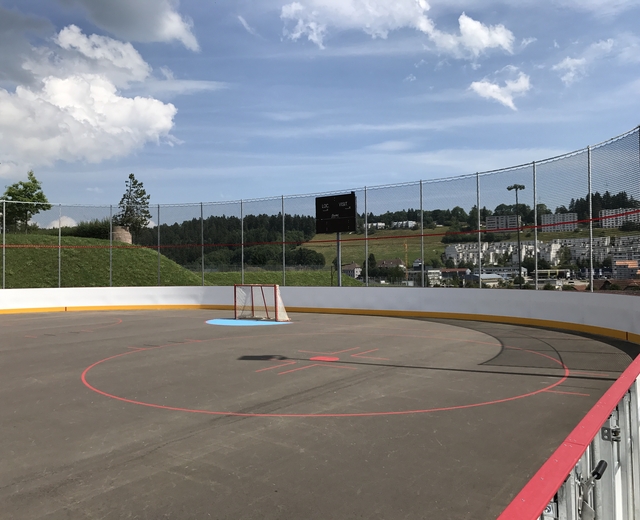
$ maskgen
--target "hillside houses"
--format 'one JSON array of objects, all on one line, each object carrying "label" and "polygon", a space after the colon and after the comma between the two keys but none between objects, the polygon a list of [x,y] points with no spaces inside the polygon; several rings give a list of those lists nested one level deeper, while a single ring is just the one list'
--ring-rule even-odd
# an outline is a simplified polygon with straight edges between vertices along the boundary
[{"label": "hillside houses", "polygon": [[[556,239],[545,242],[538,240],[538,258],[545,260],[552,266],[559,266],[561,259],[561,252],[564,247],[569,249],[572,261],[589,261],[589,238],[570,238],[566,239]],[[511,263],[517,263],[518,259],[517,242],[481,242],[482,260],[483,264],[490,265],[499,263],[501,259]],[[478,261],[478,242],[450,244],[445,249],[445,258],[453,260],[457,266],[460,262],[476,265]],[[594,262],[602,263],[612,252],[611,237],[594,237],[593,242]],[[521,258],[534,257],[536,250],[535,241],[521,241]],[[620,250],[629,251],[629,247],[621,247]],[[624,258],[625,261],[633,258]],[[640,242],[638,249],[640,255]]]}]

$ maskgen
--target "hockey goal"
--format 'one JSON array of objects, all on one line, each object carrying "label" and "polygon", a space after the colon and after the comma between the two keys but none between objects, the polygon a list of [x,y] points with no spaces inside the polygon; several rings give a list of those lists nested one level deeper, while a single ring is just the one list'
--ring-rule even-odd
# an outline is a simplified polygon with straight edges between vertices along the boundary
[{"label": "hockey goal", "polygon": [[290,321],[280,295],[279,285],[251,284],[236,284],[234,287],[234,307],[235,319],[254,319],[278,321]]}]

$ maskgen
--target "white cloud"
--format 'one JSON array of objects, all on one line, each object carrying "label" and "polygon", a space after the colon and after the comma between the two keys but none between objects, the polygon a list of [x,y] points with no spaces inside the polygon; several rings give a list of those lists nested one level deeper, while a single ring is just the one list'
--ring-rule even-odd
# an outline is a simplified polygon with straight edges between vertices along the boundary
[{"label": "white cloud", "polygon": [[415,75],[411,74],[410,74],[406,77],[405,77],[403,81],[406,82],[413,82],[417,79]]},{"label": "white cloud", "polygon": [[513,101],[514,97],[522,95],[529,91],[531,87],[529,76],[519,71],[517,79],[506,79],[504,87],[485,79],[471,84],[470,89],[482,97],[489,99],[493,99],[508,107],[515,111],[517,109]]},{"label": "white cloud", "polygon": [[330,28],[341,30],[360,30],[375,38],[387,38],[390,31],[406,28],[414,29],[426,34],[439,52],[459,58],[476,58],[489,49],[500,48],[509,53],[513,51],[514,35],[502,25],[488,26],[463,14],[459,18],[459,34],[451,34],[437,29],[434,23],[427,15],[429,4],[424,0],[396,0],[392,2],[385,0],[299,0],[283,6],[281,10],[281,17],[285,22],[285,36],[294,41],[304,37],[324,49],[324,41]]},{"label": "white cloud", "polygon": [[68,3],[82,6],[96,25],[110,32],[116,36],[130,41],[151,42],[161,42],[180,41],[186,48],[196,51],[200,49],[196,38],[192,31],[192,21],[180,15],[177,9],[179,4],[178,0],[111,0],[107,2],[103,0],[64,0]]},{"label": "white cloud", "polygon": [[254,36],[258,36],[258,32],[254,30],[242,16],[238,15],[238,19],[246,31],[250,34]]},{"label": "white cloud", "polygon": [[59,160],[97,162],[107,159],[125,156],[149,142],[157,143],[162,139],[171,140],[170,132],[176,111],[174,106],[150,97],[124,97],[117,87],[144,80],[152,70],[131,45],[104,37],[83,35],[77,27],[71,26],[62,30],[53,40],[51,48],[34,49],[24,65],[34,76],[34,81],[16,87],[15,91],[0,89],[0,162],[12,164],[17,169],[40,165],[49,165]]},{"label": "white cloud", "polygon": [[589,68],[593,63],[610,55],[614,49],[615,45],[615,41],[610,39],[597,42],[588,46],[579,58],[575,58],[567,57],[552,67],[552,70],[557,71],[561,74],[561,79],[566,86],[570,85],[586,76]]},{"label": "white cloud", "polygon": [[60,226],[61,227],[73,227],[77,226],[77,222],[73,218],[66,216],[62,215],[60,218],[52,221],[44,227],[47,229],[56,229]]},{"label": "white cloud", "polygon": [[538,38],[532,37],[528,38],[523,38],[520,44],[521,49],[523,49],[536,42]]},{"label": "white cloud", "polygon": [[559,63],[553,66],[552,70],[561,72],[562,74],[561,79],[565,85],[569,85],[585,75],[587,62],[585,58],[571,58],[567,57]]},{"label": "white cloud", "polygon": [[167,98],[171,98],[180,95],[184,95],[195,94],[203,92],[222,90],[228,88],[227,84],[223,82],[200,80],[183,80],[173,79],[161,80],[151,79],[133,90],[143,92],[154,97]]},{"label": "white cloud", "polygon": [[108,79],[100,76],[81,74],[64,78],[46,77],[40,90],[19,86],[14,94],[0,89],[0,133],[4,135],[1,144],[2,156],[16,157],[29,164],[50,164],[57,160],[99,162],[109,158],[125,156],[150,141],[157,142],[171,130],[176,112],[175,106],[149,98],[137,97],[132,99],[118,95],[116,88]]},{"label": "white cloud", "polygon": [[364,149],[376,152],[387,153],[402,152],[414,148],[414,144],[412,142],[406,141],[390,140],[365,147],[367,148]]},{"label": "white cloud", "polygon": [[85,36],[77,26],[71,25],[61,30],[52,40],[54,49],[42,48],[34,49],[23,63],[23,68],[30,71],[37,78],[52,76],[61,77],[70,74],[95,74],[107,77],[118,87],[126,87],[132,82],[139,82],[145,80],[151,73],[152,69],[130,43],[126,43],[106,37],[97,35]]}]

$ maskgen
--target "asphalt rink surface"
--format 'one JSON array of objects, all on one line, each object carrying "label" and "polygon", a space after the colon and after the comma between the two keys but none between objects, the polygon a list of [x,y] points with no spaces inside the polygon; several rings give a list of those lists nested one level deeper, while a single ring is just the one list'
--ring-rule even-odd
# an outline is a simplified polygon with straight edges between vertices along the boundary
[{"label": "asphalt rink surface", "polygon": [[637,347],[613,340],[538,328],[478,322],[291,313],[292,322],[273,326],[233,327],[207,324],[211,319],[230,319],[230,313],[198,310],[166,311],[53,313],[0,315],[0,453],[0,518],[5,519],[456,519],[495,519],[633,359]]}]

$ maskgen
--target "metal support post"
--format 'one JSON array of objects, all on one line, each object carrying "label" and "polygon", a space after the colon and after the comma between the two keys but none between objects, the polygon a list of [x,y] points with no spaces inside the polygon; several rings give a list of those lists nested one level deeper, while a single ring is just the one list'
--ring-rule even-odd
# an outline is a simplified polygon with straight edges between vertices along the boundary
[{"label": "metal support post", "polygon": [[112,287],[113,281],[113,221],[113,207],[114,206],[110,205],[109,228],[109,287]]},{"label": "metal support post", "polygon": [[368,218],[367,195],[367,188],[365,185],[364,190],[364,201],[365,223],[365,227],[364,231],[365,237],[365,286],[368,287],[369,285],[369,269],[368,232]]},{"label": "metal support post", "polygon": [[200,217],[201,225],[201,259],[202,281],[202,286],[206,285],[205,284],[205,271],[204,248],[204,227],[203,208],[203,204],[201,201],[200,205],[201,213]]},{"label": "metal support post", "polygon": [[2,223],[2,289],[5,289],[6,285],[5,284],[6,262],[6,201],[3,200]]},{"label": "metal support post", "polygon": [[479,173],[478,171],[476,174],[476,184],[477,198],[476,202],[477,214],[478,245],[478,272],[479,288],[482,289],[482,248],[481,225],[480,194]]},{"label": "metal support post", "polygon": [[161,265],[160,252],[160,206],[158,203],[157,210],[157,215],[158,219],[157,228],[157,285],[160,286],[161,284],[161,270],[160,263]]},{"label": "metal support post", "polygon": [[244,284],[245,282],[244,258],[244,221],[243,206],[243,202],[241,199],[240,204],[240,209],[241,231],[241,283]]},{"label": "metal support post", "polygon": [[337,234],[337,275],[338,287],[342,287],[342,271],[341,267],[342,263],[341,256],[341,234],[339,231]]},{"label": "metal support post", "polygon": [[538,224],[537,201],[537,179],[536,164],[534,160],[533,165],[533,193],[534,215],[534,258],[535,280],[535,290],[539,290],[538,283],[539,279],[538,278]]},{"label": "metal support post", "polygon": [[590,280],[590,291],[592,294],[594,290],[593,283],[594,285],[593,260],[593,230],[592,185],[592,174],[591,151],[591,147],[587,146],[588,166],[588,185],[589,207],[589,258]]},{"label": "metal support post", "polygon": [[282,285],[285,286],[286,284],[286,240],[285,217],[285,205],[284,196],[282,196],[282,256]]},{"label": "metal support post", "polygon": [[421,287],[425,287],[425,262],[424,239],[424,227],[423,204],[423,182],[424,181],[420,180],[420,222],[421,244]]},{"label": "metal support post", "polygon": [[59,204],[59,209],[58,232],[58,288],[62,287],[61,286],[61,215],[61,204]]}]

